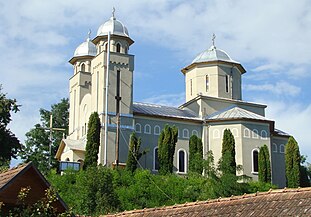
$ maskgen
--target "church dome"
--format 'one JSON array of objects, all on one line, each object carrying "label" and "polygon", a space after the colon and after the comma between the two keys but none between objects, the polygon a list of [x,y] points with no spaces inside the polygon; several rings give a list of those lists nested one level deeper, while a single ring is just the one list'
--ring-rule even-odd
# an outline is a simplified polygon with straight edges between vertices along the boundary
[{"label": "church dome", "polygon": [[237,63],[236,61],[232,60],[228,54],[224,51],[219,49],[217,49],[213,44],[210,48],[200,53],[192,62],[192,63],[196,63],[214,61],[223,61],[228,62]]},{"label": "church dome", "polygon": [[96,48],[95,44],[94,43],[90,41],[90,38],[86,38],[88,39],[77,47],[74,53],[74,57],[87,56],[96,56],[97,51]]},{"label": "church dome", "polygon": [[99,27],[98,31],[97,32],[97,36],[104,36],[108,35],[108,31],[109,32],[113,35],[123,36],[125,37],[129,37],[129,34],[127,28],[119,21],[114,17],[114,13],[111,18]]}]

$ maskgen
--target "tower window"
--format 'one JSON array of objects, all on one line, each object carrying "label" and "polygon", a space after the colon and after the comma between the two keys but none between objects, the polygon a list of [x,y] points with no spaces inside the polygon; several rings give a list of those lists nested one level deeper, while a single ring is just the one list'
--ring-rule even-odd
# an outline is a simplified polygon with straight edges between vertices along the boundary
[{"label": "tower window", "polygon": [[192,79],[190,79],[190,94],[192,97]]},{"label": "tower window", "polygon": [[209,77],[210,76],[206,75],[206,92],[210,91],[209,90]]},{"label": "tower window", "polygon": [[121,45],[118,43],[117,42],[116,48],[116,52],[120,53],[121,49]]},{"label": "tower window", "polygon": [[181,149],[179,150],[178,151],[178,166],[177,166],[179,174],[180,173],[186,173],[186,154],[185,150]]},{"label": "tower window", "polygon": [[125,54],[129,53],[128,52],[128,47],[126,45],[125,50]]},{"label": "tower window", "polygon": [[84,72],[85,72],[85,64],[83,62],[81,66],[81,71]]},{"label": "tower window", "polygon": [[229,75],[226,75],[225,78],[225,83],[226,87],[225,85],[226,89],[227,94],[229,91]]}]

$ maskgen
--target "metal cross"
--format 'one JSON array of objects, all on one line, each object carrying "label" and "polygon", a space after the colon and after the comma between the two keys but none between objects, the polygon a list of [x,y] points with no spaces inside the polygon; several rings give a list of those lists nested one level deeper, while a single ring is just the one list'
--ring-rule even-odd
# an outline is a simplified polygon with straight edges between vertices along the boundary
[{"label": "metal cross", "polygon": [[112,12],[112,16],[114,19],[115,15],[115,8],[113,6]]},{"label": "metal cross", "polygon": [[91,33],[91,29],[89,29],[88,34],[88,39],[90,39]]},{"label": "metal cross", "polygon": [[216,36],[214,32],[213,34],[212,39],[212,43],[214,47],[215,45],[215,40]]}]

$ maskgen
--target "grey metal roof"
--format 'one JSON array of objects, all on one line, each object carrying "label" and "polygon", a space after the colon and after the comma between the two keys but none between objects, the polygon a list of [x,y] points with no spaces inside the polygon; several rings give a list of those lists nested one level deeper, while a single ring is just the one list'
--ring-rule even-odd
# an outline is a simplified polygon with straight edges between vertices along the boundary
[{"label": "grey metal roof", "polygon": [[285,132],[275,128],[274,131],[274,133],[280,136],[288,136],[288,137],[291,135]]},{"label": "grey metal roof", "polygon": [[230,57],[225,51],[218,49],[213,45],[210,48],[200,53],[192,62],[193,63],[207,62],[212,61],[216,61],[220,60],[222,61],[234,63],[238,63],[230,58]]},{"label": "grey metal roof", "polygon": [[133,105],[133,112],[138,114],[151,115],[167,117],[171,117],[184,119],[201,120],[195,112],[185,109],[181,109],[174,107],[159,105],[155,104],[143,103],[134,102]]},{"label": "grey metal roof", "polygon": [[205,120],[218,120],[237,119],[251,119],[255,120],[272,121],[262,116],[257,114],[239,107],[236,105],[234,105],[214,113],[206,117]]}]

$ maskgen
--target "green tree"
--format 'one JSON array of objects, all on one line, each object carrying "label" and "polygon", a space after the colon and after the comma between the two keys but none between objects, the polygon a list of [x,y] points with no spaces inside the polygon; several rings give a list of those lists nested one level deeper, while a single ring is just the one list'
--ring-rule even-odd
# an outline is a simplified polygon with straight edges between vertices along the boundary
[{"label": "green tree", "polygon": [[10,162],[11,158],[16,158],[18,152],[21,147],[21,145],[19,141],[16,137],[10,130],[7,126],[11,121],[11,114],[12,112],[16,113],[19,109],[19,105],[17,105],[17,103],[15,99],[11,99],[7,98],[6,94],[2,93],[2,87],[0,84],[0,145],[1,149],[0,154],[0,167],[8,167]]},{"label": "green tree", "polygon": [[236,175],[237,165],[236,167],[235,152],[235,142],[234,137],[230,130],[229,129],[225,129],[224,132],[222,146],[222,156],[219,162],[219,169],[222,173],[223,174],[231,174],[235,176]]},{"label": "green tree", "polygon": [[158,142],[158,149],[159,169],[159,173],[162,175],[168,174],[173,172],[173,162],[176,144],[178,139],[178,128],[175,126],[171,127],[167,124],[164,129],[162,131],[159,137]]},{"label": "green tree", "polygon": [[85,169],[90,166],[96,166],[97,164],[99,150],[100,142],[100,132],[101,126],[99,117],[97,112],[93,112],[90,116],[88,124],[87,138],[86,149],[84,165],[83,164],[84,169]]},{"label": "green tree", "polygon": [[51,158],[51,168],[58,169],[58,161],[54,157],[57,151],[59,145],[63,137],[63,135],[68,133],[69,117],[69,100],[64,98],[58,103],[52,105],[51,110],[47,110],[42,108],[39,111],[41,119],[41,123],[36,124],[33,129],[26,133],[26,139],[19,156],[26,162],[32,161],[34,164],[42,173],[47,174],[48,170],[50,137],[50,133],[48,129],[50,126],[50,116],[52,113],[52,126],[55,127],[65,129],[65,131],[52,131],[52,135]]},{"label": "green tree", "polygon": [[193,135],[190,137],[189,144],[189,171],[194,172],[201,174],[202,174],[203,170],[203,149],[202,140],[195,135]]},{"label": "green tree", "polygon": [[139,160],[141,157],[145,152],[140,152],[141,140],[141,138],[137,138],[135,132],[131,134],[130,139],[130,144],[127,161],[126,164],[126,169],[132,172],[133,172],[137,169],[137,165]]},{"label": "green tree", "polygon": [[305,162],[306,164],[306,156],[302,155],[301,154],[301,158],[300,173],[300,187],[310,187],[310,181],[308,167],[308,162],[306,166]]},{"label": "green tree", "polygon": [[285,155],[286,175],[287,187],[294,188],[295,188],[299,187],[300,183],[300,163],[301,159],[298,144],[295,139],[291,136],[286,144]]},{"label": "green tree", "polygon": [[271,183],[271,172],[270,157],[268,148],[266,144],[263,145],[265,146],[260,147],[259,155],[258,160],[258,178],[260,182]]}]

